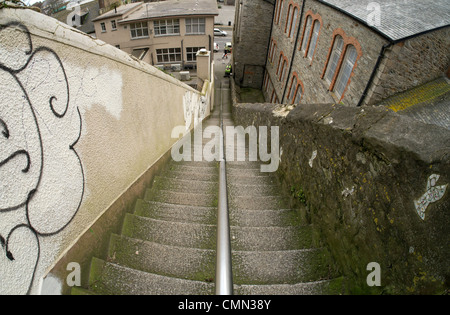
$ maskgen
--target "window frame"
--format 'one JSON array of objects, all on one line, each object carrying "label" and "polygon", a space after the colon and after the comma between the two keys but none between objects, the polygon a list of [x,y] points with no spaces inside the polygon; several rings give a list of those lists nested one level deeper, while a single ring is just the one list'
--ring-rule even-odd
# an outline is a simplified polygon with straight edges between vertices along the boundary
[{"label": "window frame", "polygon": [[[159,19],[153,21],[154,32],[154,36],[156,37],[171,36],[178,36],[181,34],[180,31],[180,19]],[[161,33],[163,29],[165,33]]]},{"label": "window frame", "polygon": [[295,4],[291,1],[289,4],[288,10],[285,27],[284,32],[287,34],[288,38],[293,38],[295,33],[296,27],[297,21],[298,23],[299,5]]},{"label": "window frame", "polygon": [[[323,24],[323,21],[320,14],[314,14],[310,9],[306,14],[306,19],[300,46],[299,51],[303,52],[303,57],[310,59],[312,65],[314,58],[316,53]],[[317,31],[316,33],[315,30],[318,24]]]},{"label": "window frame", "polygon": [[277,7],[276,5],[275,20],[275,24],[278,25],[280,24],[280,21],[282,16],[281,14],[284,8],[284,4],[285,0],[278,0]]},{"label": "window frame", "polygon": [[[145,22],[139,22],[131,23],[129,24],[130,28],[130,31],[131,39],[137,39],[148,38],[149,36],[148,22],[144,21]],[[141,31],[141,35],[138,35],[138,31]],[[133,35],[133,31],[135,35],[134,37]]]},{"label": "window frame", "polygon": [[[294,72],[292,76],[291,82],[288,94],[288,101],[292,104],[300,104],[302,97],[303,99],[304,91],[304,87],[303,83],[299,78],[297,72]],[[295,81],[295,87],[294,84],[294,79]],[[299,91],[301,91],[300,95]],[[297,98],[299,102],[297,102]],[[300,96],[299,100],[298,98]]]},{"label": "window frame", "polygon": [[[351,44],[348,44],[345,50],[343,59],[341,67],[334,86],[333,92],[340,98],[344,94],[351,76],[357,59],[357,54],[356,47]],[[354,51],[353,55],[355,59],[350,62],[350,57],[351,51]]]},{"label": "window frame", "polygon": [[[186,35],[202,35],[206,34],[206,19],[204,18],[198,17],[196,18],[185,18]],[[198,30],[197,32],[193,32],[192,29],[192,28],[195,27],[196,26]],[[190,27],[191,29],[191,31],[188,32],[188,27]],[[203,28],[201,31],[201,27],[203,26]],[[189,25],[188,23],[189,20]]]},{"label": "window frame", "polygon": [[[334,97],[340,102],[342,101],[350,85],[359,61],[363,54],[362,48],[360,44],[356,38],[348,36],[346,34],[342,28],[337,28],[333,33],[333,39],[329,50],[324,69],[323,70],[322,77],[329,85],[328,91],[333,92]],[[336,85],[337,81],[342,79],[341,71],[343,71],[344,62],[348,54],[347,54],[349,46],[353,46],[355,49],[356,57],[353,63],[353,66],[350,66],[351,70],[348,75],[348,79],[345,83],[343,88],[341,87],[339,91],[336,91]],[[340,54],[339,58],[333,57],[335,50],[335,46],[339,37],[342,38],[342,50]],[[331,76],[329,70],[332,60],[332,56],[334,60],[338,59],[335,71]],[[330,83],[330,77],[332,78]]]},{"label": "window frame", "polygon": [[[156,49],[156,54],[157,62],[160,64],[165,63],[169,63],[182,62],[182,56],[181,49],[180,47],[177,47],[173,48],[164,48]],[[175,58],[170,58],[175,55]],[[168,60],[166,62],[165,58],[166,59]]]},{"label": "window frame", "polygon": [[[204,46],[202,47],[186,47],[186,61],[189,62],[195,62],[197,61],[196,56],[197,52],[201,49],[202,49],[206,48]],[[189,51],[190,50],[192,51]]]}]

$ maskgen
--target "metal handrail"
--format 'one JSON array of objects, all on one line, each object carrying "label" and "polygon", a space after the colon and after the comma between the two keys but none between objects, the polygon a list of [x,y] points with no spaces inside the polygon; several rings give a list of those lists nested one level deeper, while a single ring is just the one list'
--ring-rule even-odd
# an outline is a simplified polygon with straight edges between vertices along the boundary
[{"label": "metal handrail", "polygon": [[223,97],[222,82],[220,88],[221,93],[220,114],[220,127],[222,131],[222,149],[220,153],[219,191],[218,214],[217,228],[216,277],[216,295],[233,295],[233,284],[232,269],[231,250],[230,231],[228,207],[226,168],[225,147],[223,121]]}]

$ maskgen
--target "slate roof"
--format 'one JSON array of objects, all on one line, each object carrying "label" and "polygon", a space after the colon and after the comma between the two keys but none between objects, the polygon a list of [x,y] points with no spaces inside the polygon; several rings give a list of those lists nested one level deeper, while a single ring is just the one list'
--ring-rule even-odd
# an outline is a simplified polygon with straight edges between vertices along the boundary
[{"label": "slate roof", "polygon": [[164,17],[187,16],[191,15],[194,16],[212,15],[217,16],[219,13],[216,0],[168,0],[166,1],[145,3],[142,8],[131,14],[125,19],[119,22],[122,23],[133,20],[159,18]]},{"label": "slate roof", "polygon": [[373,14],[374,10],[367,7],[371,3],[378,3],[380,6],[380,25],[369,25],[386,37],[393,41],[397,41],[422,33],[450,25],[450,0],[317,0],[320,2],[331,6],[344,12],[352,16],[365,24],[369,24],[370,19]]},{"label": "slate roof", "polygon": [[114,10],[114,9],[107,12],[99,16],[93,20],[94,22],[99,20],[108,19],[106,18],[120,17],[130,11],[142,5],[142,2],[136,2],[134,3],[133,3],[122,5],[118,7]]}]

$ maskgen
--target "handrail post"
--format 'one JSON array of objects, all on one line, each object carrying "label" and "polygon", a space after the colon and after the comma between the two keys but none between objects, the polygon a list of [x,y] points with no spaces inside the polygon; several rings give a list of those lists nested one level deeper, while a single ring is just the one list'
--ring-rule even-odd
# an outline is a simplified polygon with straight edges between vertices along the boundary
[{"label": "handrail post", "polygon": [[232,267],[231,250],[230,231],[228,207],[227,185],[226,174],[225,142],[224,138],[223,115],[222,116],[223,110],[222,82],[219,90],[221,90],[220,127],[222,131],[221,139],[222,141],[222,149],[220,155],[219,193],[218,212],[217,235],[217,246],[216,277],[216,295],[233,295],[233,286]]}]

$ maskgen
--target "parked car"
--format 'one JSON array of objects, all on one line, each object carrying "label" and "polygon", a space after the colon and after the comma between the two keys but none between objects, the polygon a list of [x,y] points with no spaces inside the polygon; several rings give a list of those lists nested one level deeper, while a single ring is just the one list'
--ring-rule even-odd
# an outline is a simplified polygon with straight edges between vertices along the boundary
[{"label": "parked car", "polygon": [[214,28],[214,36],[225,36],[223,37],[227,36],[227,32],[224,31],[217,28]]},{"label": "parked car", "polygon": [[219,45],[218,44],[214,42],[214,52],[218,52],[219,50]]}]

